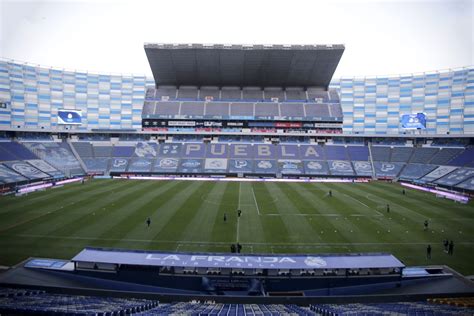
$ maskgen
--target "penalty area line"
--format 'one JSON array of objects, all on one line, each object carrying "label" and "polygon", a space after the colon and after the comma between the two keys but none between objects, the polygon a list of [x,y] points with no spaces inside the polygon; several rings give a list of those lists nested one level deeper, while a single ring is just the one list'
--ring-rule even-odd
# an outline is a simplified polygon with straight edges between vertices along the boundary
[{"label": "penalty area line", "polygon": [[252,188],[253,198],[256,206],[257,212],[259,216],[261,215],[258,204],[256,198],[255,193],[252,185]]}]

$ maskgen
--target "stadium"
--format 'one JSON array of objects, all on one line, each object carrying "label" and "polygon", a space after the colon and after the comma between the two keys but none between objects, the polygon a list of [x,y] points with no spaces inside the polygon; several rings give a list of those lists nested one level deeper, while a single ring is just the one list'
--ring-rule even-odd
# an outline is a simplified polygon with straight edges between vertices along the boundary
[{"label": "stadium", "polygon": [[145,43],[143,48],[153,77],[71,71],[0,59],[0,314],[145,315],[169,314],[220,315],[474,315],[474,233],[472,229],[474,217],[474,66],[406,75],[342,78],[333,76],[347,49],[343,44],[306,45],[175,44]]}]

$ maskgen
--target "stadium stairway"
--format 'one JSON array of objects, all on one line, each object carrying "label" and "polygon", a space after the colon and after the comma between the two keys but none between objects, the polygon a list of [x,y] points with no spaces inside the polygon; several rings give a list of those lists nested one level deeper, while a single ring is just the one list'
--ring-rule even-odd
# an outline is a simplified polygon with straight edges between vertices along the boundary
[{"label": "stadium stairway", "polygon": [[76,150],[76,149],[73,145],[70,139],[68,137],[67,142],[73,154],[78,161],[83,170],[87,173],[88,170],[85,164]]},{"label": "stadium stairway", "polygon": [[372,170],[372,179],[376,179],[376,175],[374,165],[374,163],[372,151],[372,145],[370,141],[369,141],[368,145],[369,153],[369,159],[371,164]]}]

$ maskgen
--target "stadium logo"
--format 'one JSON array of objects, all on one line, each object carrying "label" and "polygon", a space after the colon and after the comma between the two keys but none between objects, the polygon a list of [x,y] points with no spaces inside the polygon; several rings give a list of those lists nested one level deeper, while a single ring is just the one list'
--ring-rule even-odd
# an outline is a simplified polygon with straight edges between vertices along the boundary
[{"label": "stadium logo", "polygon": [[270,161],[259,161],[258,165],[257,163],[258,168],[264,169],[268,169],[272,168],[272,165]]},{"label": "stadium logo", "polygon": [[19,173],[28,176],[32,176],[39,175],[40,173],[40,171],[28,165],[20,163],[16,163],[12,165],[12,168]]},{"label": "stadium logo", "polygon": [[358,161],[354,163],[355,169],[359,171],[369,171],[371,168],[369,163],[368,162],[364,162]]},{"label": "stadium logo", "polygon": [[304,262],[307,266],[314,267],[325,267],[327,264],[327,262],[323,259],[320,257],[307,257]]},{"label": "stadium logo", "polygon": [[154,157],[156,156],[156,152],[154,148],[149,144],[144,142],[138,142],[136,147],[135,150],[135,154],[139,157]]},{"label": "stadium logo", "polygon": [[317,170],[321,170],[322,168],[322,167],[321,163],[312,161],[311,161],[307,163],[307,167],[308,169]]},{"label": "stadium logo", "polygon": [[189,160],[182,163],[182,165],[183,167],[188,168],[195,168],[200,166],[202,164],[199,161],[195,160]]},{"label": "stadium logo", "polygon": [[176,159],[165,158],[160,160],[158,166],[162,168],[176,168],[178,164],[178,160]]},{"label": "stadium logo", "polygon": [[298,165],[294,163],[289,162],[285,162],[282,167],[284,169],[298,169]]},{"label": "stadium logo", "polygon": [[120,167],[128,165],[127,164],[127,160],[125,159],[115,159],[113,162],[113,167],[116,168]]},{"label": "stadium logo", "polygon": [[393,164],[391,164],[383,163],[381,167],[381,171],[384,172],[386,172],[391,171],[395,169],[395,165]]},{"label": "stadium logo", "polygon": [[235,166],[235,168],[239,169],[247,167],[248,163],[246,160],[235,160],[234,164]]},{"label": "stadium logo", "polygon": [[351,170],[351,168],[348,162],[344,161],[333,161],[332,164],[332,169],[335,170],[342,170],[340,171],[347,170],[347,171]]}]

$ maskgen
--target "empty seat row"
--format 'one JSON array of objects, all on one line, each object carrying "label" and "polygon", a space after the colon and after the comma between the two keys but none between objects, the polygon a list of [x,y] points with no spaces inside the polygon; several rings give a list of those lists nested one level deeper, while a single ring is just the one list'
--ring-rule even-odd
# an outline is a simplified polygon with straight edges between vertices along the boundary
[{"label": "empty seat row", "polygon": [[146,99],[165,100],[173,100],[177,99],[184,100],[231,100],[270,101],[274,99],[283,100],[306,101],[306,100],[315,101],[323,103],[339,103],[339,96],[337,91],[333,89],[327,91],[320,88],[309,88],[306,90],[301,87],[289,87],[285,89],[277,87],[267,87],[263,88],[257,87],[245,87],[241,89],[240,87],[203,87],[199,88],[194,86],[184,86],[177,88],[173,86],[161,86],[157,88],[148,88],[146,94]]}]

